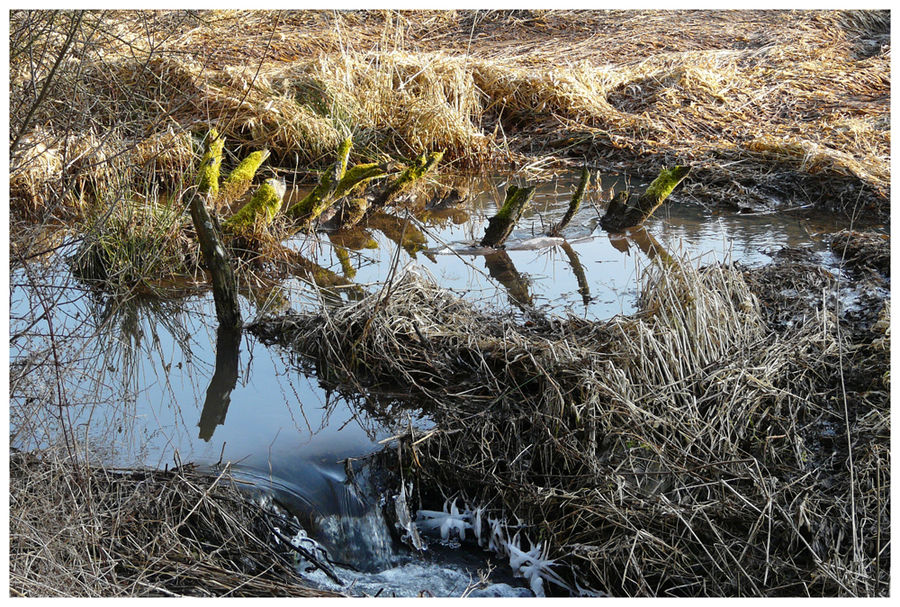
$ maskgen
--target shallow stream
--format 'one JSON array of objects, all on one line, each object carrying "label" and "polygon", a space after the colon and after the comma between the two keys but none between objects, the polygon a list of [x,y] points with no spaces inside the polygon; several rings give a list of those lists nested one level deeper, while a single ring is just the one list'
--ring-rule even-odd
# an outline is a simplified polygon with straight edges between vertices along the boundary
[{"label": "shallow stream", "polygon": [[[359,406],[321,388],[316,378],[302,372],[290,352],[262,344],[245,332],[240,338],[236,386],[216,380],[216,324],[211,295],[110,304],[98,300],[73,279],[62,260],[71,247],[40,263],[11,272],[11,333],[39,333],[11,342],[11,445],[25,450],[51,441],[61,415],[98,461],[108,465],[164,467],[182,461],[210,467],[229,463],[242,478],[275,495],[299,517],[334,560],[351,566],[340,569],[345,591],[355,594],[459,596],[469,591],[493,557],[475,548],[457,550],[436,540],[424,561],[395,546],[380,514],[377,495],[362,495],[347,482],[344,460],[361,458],[393,443],[388,439],[412,424],[423,428],[430,423],[411,412],[394,419],[375,419]],[[846,227],[844,220],[818,217],[804,209],[765,215],[716,212],[686,201],[662,207],[644,229],[627,237],[611,237],[598,227],[602,196],[594,190],[564,233],[566,242],[541,236],[564,214],[575,183],[565,177],[540,186],[533,202],[502,251],[489,252],[476,247],[488,219],[502,200],[506,183],[497,179],[469,187],[479,193],[459,207],[434,210],[417,219],[403,213],[378,220],[368,230],[349,235],[299,239],[288,244],[319,264],[370,291],[409,263],[427,269],[442,286],[483,305],[517,309],[532,306],[550,314],[569,314],[599,320],[636,310],[641,270],[660,249],[705,263],[728,259],[750,265],[766,263],[782,247],[810,248],[827,267],[835,263],[821,236]],[[258,301],[243,300],[245,319],[289,309],[300,310],[352,297],[351,288],[328,293],[294,278],[281,284],[262,309]],[[476,595],[530,596],[524,581],[513,579],[504,564],[493,558],[494,573]],[[36,352],[49,352],[62,335],[70,337],[59,357],[69,362],[61,381]],[[44,311],[31,284],[41,284],[47,299],[58,303]],[[64,409],[25,406],[25,402],[67,402]],[[308,574],[312,583],[339,588],[318,572]],[[605,193],[622,185],[605,178],[600,189]]]}]

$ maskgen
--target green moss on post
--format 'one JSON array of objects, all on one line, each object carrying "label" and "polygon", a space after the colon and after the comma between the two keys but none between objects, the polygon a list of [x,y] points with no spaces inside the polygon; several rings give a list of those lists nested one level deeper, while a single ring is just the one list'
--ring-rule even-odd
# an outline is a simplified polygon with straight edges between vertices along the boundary
[{"label": "green moss on post", "polygon": [[390,204],[399,196],[406,191],[419,179],[431,170],[443,157],[443,152],[434,152],[429,154],[422,154],[395,179],[385,187],[373,201],[369,208],[369,214]]},{"label": "green moss on post", "polygon": [[267,159],[270,154],[268,150],[262,150],[253,152],[243,159],[238,166],[233,169],[223,182],[220,200],[230,202],[238,199],[248,190],[261,164]]},{"label": "green moss on post", "polygon": [[333,199],[336,201],[345,196],[350,194],[358,187],[373,179],[380,178],[387,175],[383,166],[376,163],[357,164],[348,169],[335,188]]},{"label": "green moss on post", "polygon": [[235,234],[244,235],[257,231],[271,224],[275,216],[281,210],[285,188],[284,184],[275,179],[269,179],[257,189],[250,201],[246,204],[223,224],[224,228]]},{"label": "green moss on post", "polygon": [[581,178],[578,186],[572,197],[568,208],[562,219],[548,231],[548,236],[554,237],[559,236],[562,230],[566,227],[577,212],[579,208],[590,182],[590,173],[587,167],[583,166],[581,173]]},{"label": "green moss on post", "polygon": [[511,233],[516,223],[524,212],[525,207],[533,197],[535,192],[535,186],[520,188],[512,184],[507,190],[505,202],[497,214],[489,220],[489,224],[480,245],[484,247],[498,247],[502,245]]},{"label": "green moss on post", "polygon": [[289,208],[287,213],[291,218],[301,221],[301,228],[309,225],[314,220],[335,201],[334,194],[338,185],[345,176],[347,164],[352,144],[352,137],[347,137],[340,145],[338,151],[338,157],[335,163],[320,176],[319,182],[315,188],[300,201]]},{"label": "green moss on post", "polygon": [[217,197],[219,190],[219,178],[225,139],[224,136],[220,136],[215,128],[211,128],[207,135],[205,145],[205,151],[201,161],[198,173],[198,191],[202,194],[207,194],[212,198]]},{"label": "green moss on post", "polygon": [[611,202],[606,214],[600,221],[602,227],[608,231],[620,231],[626,228],[643,223],[666,199],[677,186],[690,172],[690,167],[676,166],[671,169],[663,169],[660,174],[648,187],[635,202],[629,202],[631,197],[627,194],[620,193]]}]

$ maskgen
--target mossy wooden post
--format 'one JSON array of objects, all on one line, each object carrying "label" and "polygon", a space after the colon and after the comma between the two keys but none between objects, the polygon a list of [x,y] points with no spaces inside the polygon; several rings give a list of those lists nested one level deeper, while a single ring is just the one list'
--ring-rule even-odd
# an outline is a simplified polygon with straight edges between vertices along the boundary
[{"label": "mossy wooden post", "polygon": [[502,245],[511,233],[516,223],[524,212],[525,207],[533,197],[535,192],[535,186],[520,188],[511,184],[507,190],[505,201],[497,215],[489,219],[489,224],[480,243],[484,247],[498,247]]},{"label": "mossy wooden post", "polygon": [[579,209],[590,182],[590,172],[585,165],[581,171],[581,178],[579,184],[572,197],[568,208],[562,219],[548,231],[548,236],[557,237],[561,232],[570,222]]},{"label": "mossy wooden post", "polygon": [[390,204],[400,195],[408,190],[419,179],[431,170],[443,157],[443,152],[434,152],[429,154],[423,153],[396,178],[385,187],[374,199],[370,204],[367,212],[370,214]]},{"label": "mossy wooden post", "polygon": [[368,163],[364,164],[359,164],[347,169],[344,175],[338,183],[332,197],[335,201],[347,196],[360,186],[373,179],[380,178],[386,176],[385,167],[377,163]]},{"label": "mossy wooden post", "polygon": [[249,202],[223,223],[223,227],[235,235],[245,235],[269,226],[282,207],[285,190],[285,184],[274,178],[268,180],[258,188]]},{"label": "mossy wooden post", "polygon": [[201,253],[211,275],[216,312],[220,325],[227,328],[239,328],[242,324],[238,300],[236,281],[231,261],[218,230],[211,217],[206,206],[206,200],[215,196],[218,191],[218,174],[224,142],[224,138],[217,136],[215,129],[211,129],[206,142],[207,148],[202,160],[197,190],[192,197],[189,206],[192,219],[201,247]]},{"label": "mossy wooden post", "polygon": [[250,186],[261,164],[267,159],[270,154],[268,150],[262,150],[253,152],[243,159],[230,173],[223,182],[219,199],[225,202],[231,202],[236,200],[246,193]]},{"label": "mossy wooden post", "polygon": [[320,176],[319,183],[300,201],[290,207],[287,212],[290,217],[299,221],[302,227],[307,226],[319,216],[335,200],[333,196],[339,184],[344,177],[346,172],[347,164],[352,145],[352,137],[347,137],[340,145],[338,151],[338,157],[334,164]]},{"label": "mossy wooden post", "polygon": [[626,228],[643,223],[666,199],[678,184],[690,173],[690,167],[676,166],[672,169],[663,169],[660,174],[648,187],[635,202],[631,203],[629,194],[621,192],[611,201],[606,213],[600,222],[601,226],[608,231],[620,231]]}]

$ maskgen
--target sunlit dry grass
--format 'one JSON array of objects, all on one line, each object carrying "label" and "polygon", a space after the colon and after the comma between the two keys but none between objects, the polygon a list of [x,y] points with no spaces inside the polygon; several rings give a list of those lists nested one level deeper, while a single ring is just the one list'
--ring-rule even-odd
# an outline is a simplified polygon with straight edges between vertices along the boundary
[{"label": "sunlit dry grass", "polygon": [[[215,125],[235,147],[269,148],[282,166],[305,170],[325,166],[343,136],[354,134],[356,152],[376,161],[388,156],[410,158],[425,150],[446,150],[445,160],[460,169],[510,162],[523,167],[536,157],[586,161],[615,170],[655,173],[660,164],[673,161],[696,165],[694,184],[686,184],[686,194],[727,202],[739,195],[753,204],[794,197],[846,208],[860,201],[885,209],[889,184],[889,61],[888,17],[886,12],[809,11],[631,12],[627,11],[423,12],[231,12],[200,13],[202,18],[178,13],[146,13],[145,20],[175,27],[173,35],[138,36],[147,26],[135,14],[109,13],[102,22],[119,36],[106,35],[70,75],[72,96],[89,111],[66,122],[82,141],[106,140],[104,128],[121,130],[119,152],[103,149],[138,178],[147,169],[171,183],[159,165],[149,167],[132,147],[171,129],[182,134]],[[51,133],[35,131],[35,141],[48,149],[22,150],[13,160],[14,202],[35,205],[44,187],[65,170],[51,158],[60,152]],[[27,81],[21,62],[13,62],[13,88]],[[36,123],[46,129],[54,116],[48,111]],[[177,158],[184,158],[186,149],[179,144]]]}]

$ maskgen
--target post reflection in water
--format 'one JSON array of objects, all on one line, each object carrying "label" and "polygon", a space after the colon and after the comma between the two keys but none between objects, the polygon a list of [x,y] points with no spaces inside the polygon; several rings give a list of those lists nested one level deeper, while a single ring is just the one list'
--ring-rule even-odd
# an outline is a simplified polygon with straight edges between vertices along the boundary
[{"label": "post reflection in water", "polygon": [[198,425],[200,429],[199,436],[202,440],[209,442],[213,435],[217,426],[224,424],[231,398],[231,392],[235,388],[237,380],[241,337],[242,333],[240,328],[236,329],[219,326],[217,334],[215,370],[209,385]]},{"label": "post reflection in water", "polygon": [[589,305],[591,301],[590,289],[584,269],[577,254],[570,244],[565,240],[561,243],[561,247],[568,259],[571,268],[576,278],[578,285],[578,292],[581,296],[585,306]]},{"label": "post reflection in water", "polygon": [[658,257],[664,264],[669,265],[674,264],[675,260],[668,252],[653,236],[644,226],[638,226],[627,231],[628,239],[636,244],[643,253],[647,255],[648,259],[653,260]]},{"label": "post reflection in water", "polygon": [[533,306],[533,297],[531,293],[531,284],[529,279],[518,272],[506,251],[498,250],[484,256],[485,265],[489,272],[490,276],[502,284],[507,290],[511,303],[518,306]]},{"label": "post reflection in water", "polygon": [[617,250],[628,255],[632,243],[638,247],[647,257],[650,261],[658,257],[663,262],[668,265],[676,262],[668,252],[645,227],[641,225],[627,230],[624,232],[608,233],[608,238],[611,245]]}]

